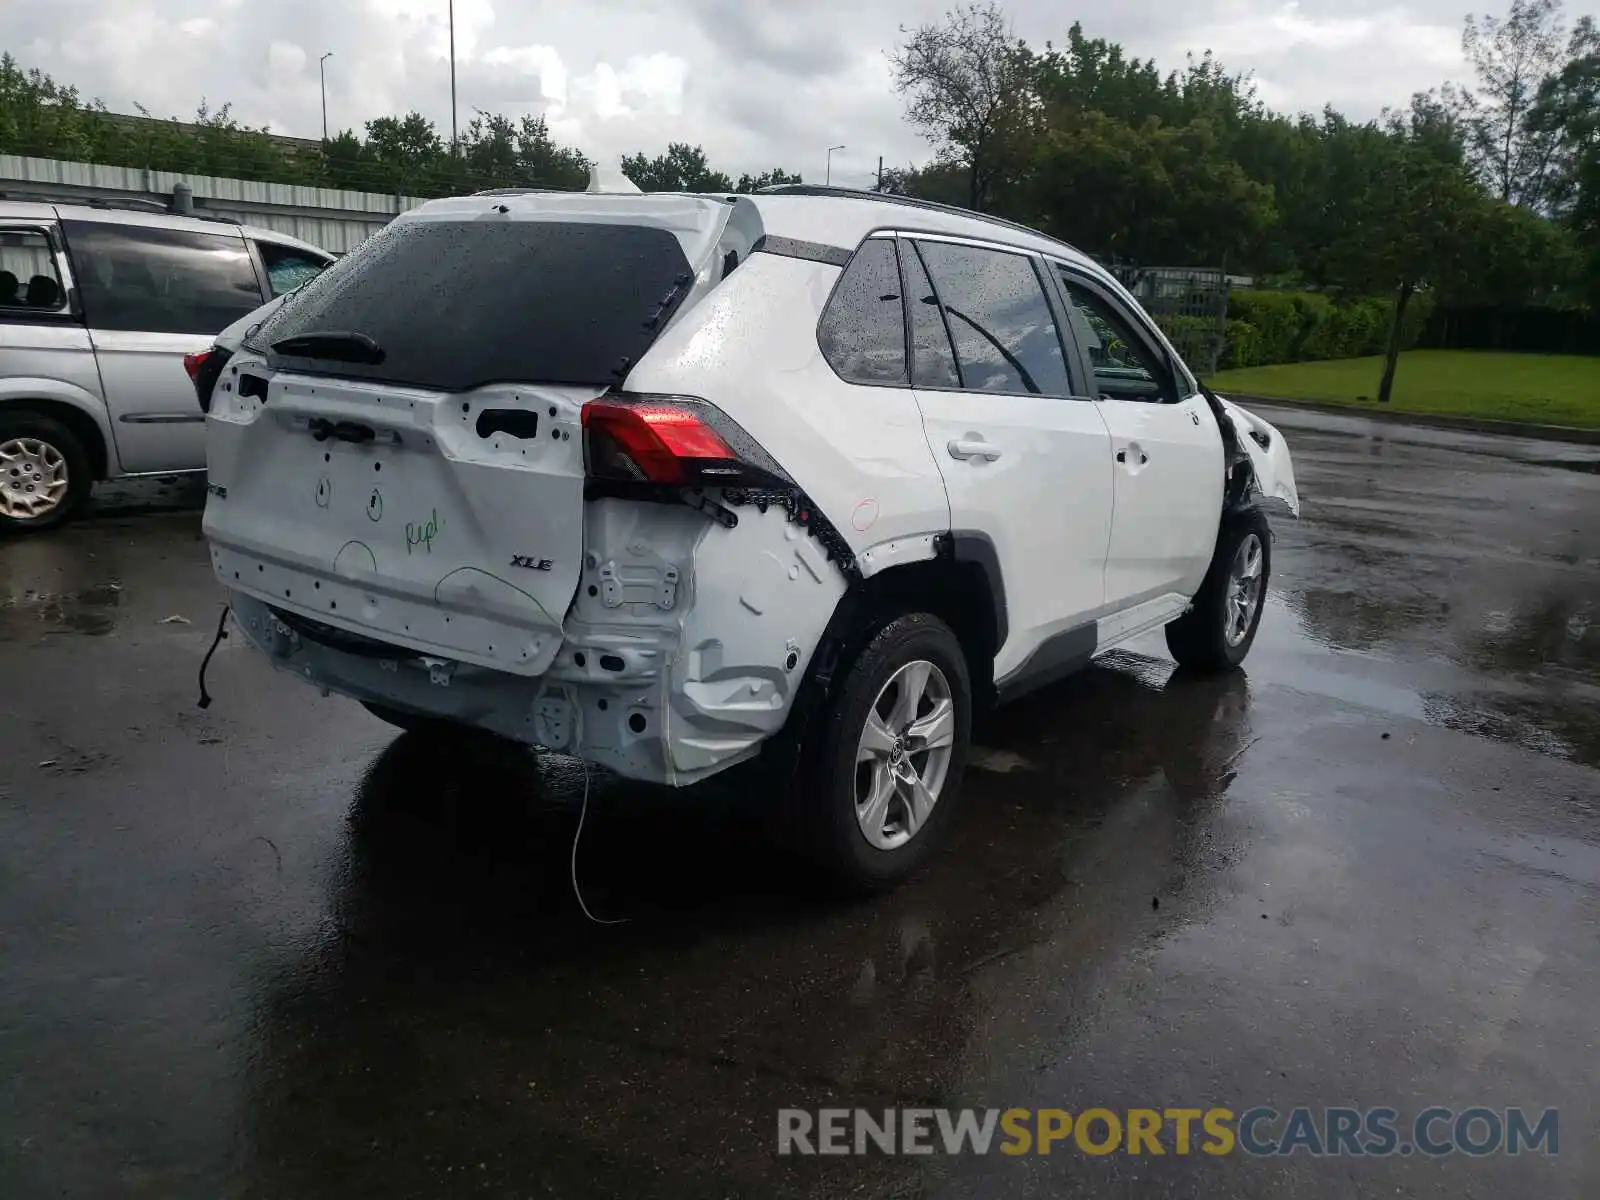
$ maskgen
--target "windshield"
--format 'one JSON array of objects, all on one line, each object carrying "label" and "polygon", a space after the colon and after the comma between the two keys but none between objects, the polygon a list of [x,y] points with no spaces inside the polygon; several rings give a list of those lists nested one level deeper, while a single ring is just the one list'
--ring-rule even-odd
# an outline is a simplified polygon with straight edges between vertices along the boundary
[{"label": "windshield", "polygon": [[[294,369],[456,392],[500,381],[603,386],[620,380],[654,340],[691,282],[691,270],[677,239],[665,229],[587,222],[479,220],[415,221],[393,225],[307,283],[249,339],[249,345]],[[356,356],[341,350],[353,338],[376,349]]]}]

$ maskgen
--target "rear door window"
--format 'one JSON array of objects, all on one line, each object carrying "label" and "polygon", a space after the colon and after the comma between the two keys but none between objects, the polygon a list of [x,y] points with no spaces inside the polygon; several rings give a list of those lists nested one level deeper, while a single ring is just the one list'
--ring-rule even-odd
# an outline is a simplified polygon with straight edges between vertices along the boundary
[{"label": "rear door window", "polygon": [[872,385],[904,384],[906,380],[905,322],[894,240],[872,237],[859,248],[839,280],[819,326],[818,337],[823,354],[836,373],[847,382]]},{"label": "rear door window", "polygon": [[391,224],[309,282],[253,335],[250,346],[269,352],[274,344],[324,333],[355,334],[378,347],[357,363],[340,356],[285,359],[315,372],[448,391],[465,390],[496,382],[602,385],[619,382],[650,346],[693,284],[691,268],[675,235],[662,228],[582,222],[471,219]]},{"label": "rear door window", "polygon": [[926,240],[918,244],[941,305],[957,355],[965,390],[1067,396],[1070,391],[1061,340],[1041,281],[1029,256],[990,248]]},{"label": "rear door window", "polygon": [[66,294],[58,273],[50,240],[44,230],[39,228],[0,228],[0,320],[7,316],[18,318],[63,312],[66,307]]},{"label": "rear door window", "polygon": [[268,277],[271,297],[275,298],[294,290],[320,273],[332,260],[297,248],[258,239],[256,244]]},{"label": "rear door window", "polygon": [[261,305],[264,299],[245,242],[240,234],[209,233],[125,224],[67,221],[63,225],[90,329],[182,334],[214,334]]}]

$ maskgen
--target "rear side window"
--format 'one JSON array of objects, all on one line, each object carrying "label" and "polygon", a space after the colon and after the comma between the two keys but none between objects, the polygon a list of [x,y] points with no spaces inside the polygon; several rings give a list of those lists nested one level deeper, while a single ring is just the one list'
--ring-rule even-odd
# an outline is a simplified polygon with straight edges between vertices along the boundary
[{"label": "rear side window", "polygon": [[901,247],[912,347],[912,382],[917,387],[959,389],[961,382],[947,328],[939,310],[938,300],[914,245],[908,242]]},{"label": "rear side window", "polygon": [[23,316],[64,311],[66,304],[66,294],[58,274],[49,238],[42,229],[0,229],[0,310],[24,310],[10,315]]},{"label": "rear side window", "polygon": [[267,273],[271,297],[275,298],[294,290],[320,273],[332,261],[292,247],[265,241],[257,241],[257,246]]},{"label": "rear side window", "polygon": [[905,384],[906,380],[905,326],[900,281],[893,240],[873,237],[859,248],[838,282],[818,329],[818,338],[823,354],[834,370],[846,382],[873,385]]},{"label": "rear side window", "polygon": [[242,236],[116,224],[63,222],[88,323],[92,329],[187,334],[215,334],[261,305],[264,299]]},{"label": "rear side window", "polygon": [[918,243],[949,325],[965,390],[1004,393],[1024,393],[1065,396],[1070,392],[1060,337],[1041,281],[1030,258],[1023,255],[981,247],[931,241]]},{"label": "rear side window", "polygon": [[315,372],[456,392],[496,382],[602,385],[620,381],[652,343],[694,281],[678,240],[666,229],[596,223],[475,219],[458,221],[410,221],[389,226],[309,282],[250,339],[251,347],[269,351],[276,342],[328,333],[355,334],[376,344],[379,352],[358,363],[337,355],[300,360]]}]

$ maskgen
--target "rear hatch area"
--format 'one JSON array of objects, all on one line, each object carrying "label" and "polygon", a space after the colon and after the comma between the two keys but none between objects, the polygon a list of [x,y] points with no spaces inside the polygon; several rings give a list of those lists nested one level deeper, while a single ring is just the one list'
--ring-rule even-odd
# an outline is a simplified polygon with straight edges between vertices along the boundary
[{"label": "rear hatch area", "polygon": [[209,493],[204,526],[220,581],[271,606],[283,623],[305,636],[375,656],[434,656],[527,676],[544,674],[562,646],[562,624],[583,570],[584,491],[583,404],[618,386],[679,310],[714,282],[730,205],[703,197],[597,197],[580,195],[446,200],[405,215],[247,330],[211,394],[207,433]]},{"label": "rear hatch area", "polygon": [[[219,579],[271,605],[293,628],[332,641],[318,626],[419,652],[531,676],[545,672],[560,646],[561,624],[582,568],[584,474],[579,410],[595,389],[489,387],[454,396],[346,380],[282,374],[271,377],[255,419],[213,432],[206,529]],[[247,361],[240,376],[255,378]]]}]

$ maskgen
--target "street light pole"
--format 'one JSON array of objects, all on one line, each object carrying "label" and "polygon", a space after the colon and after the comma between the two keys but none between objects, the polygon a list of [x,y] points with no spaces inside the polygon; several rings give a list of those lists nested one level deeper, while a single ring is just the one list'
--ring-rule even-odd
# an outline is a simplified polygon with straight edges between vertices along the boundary
[{"label": "street light pole", "polygon": [[329,51],[320,57],[319,64],[319,72],[321,76],[322,122],[323,142],[327,142],[328,136],[325,65],[327,59],[333,56],[333,52]]},{"label": "street light pole", "polygon": [[449,26],[452,132],[452,154],[458,154],[457,102],[456,91],[455,30],[454,25],[454,0],[449,0]]},{"label": "street light pole", "polygon": [[829,147],[827,151],[827,162],[825,176],[825,186],[831,186],[831,157],[834,152],[847,148],[843,144]]}]

